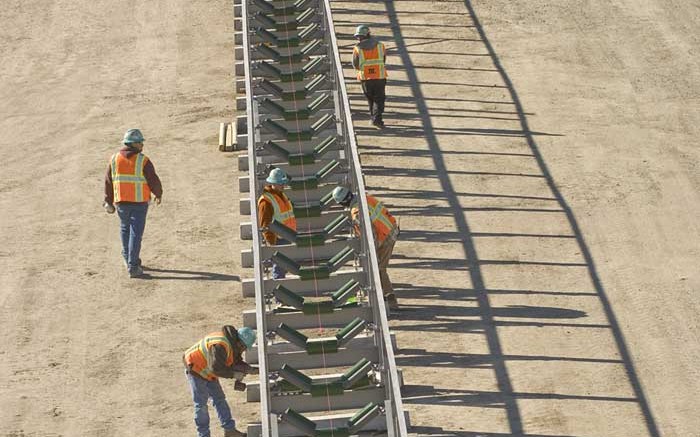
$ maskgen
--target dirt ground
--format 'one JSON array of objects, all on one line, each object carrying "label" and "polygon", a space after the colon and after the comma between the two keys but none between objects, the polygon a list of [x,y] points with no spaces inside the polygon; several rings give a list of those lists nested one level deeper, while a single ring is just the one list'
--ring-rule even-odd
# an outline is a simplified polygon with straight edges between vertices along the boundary
[{"label": "dirt ground", "polygon": [[[333,1],[345,60],[349,60],[352,28],[366,22],[389,49],[390,80],[385,132],[369,131],[358,84],[350,85],[368,186],[401,220],[402,233],[390,270],[403,307],[391,321],[398,338],[397,360],[405,376],[404,402],[416,434],[441,436],[694,437],[700,428],[699,338],[700,180],[697,138],[700,133],[700,6],[693,0],[544,1],[478,0],[414,1]],[[240,312],[253,304],[241,297],[239,281],[252,273],[240,267],[239,252],[250,244],[240,241],[235,156],[216,151],[217,123],[233,116],[233,45],[231,1],[4,0],[0,13],[0,123],[5,181],[0,188],[0,331],[4,333],[0,349],[0,436],[195,436],[188,390],[180,362],[182,352],[205,333],[225,323],[240,323]],[[164,204],[150,210],[142,256],[152,278],[129,280],[119,256],[118,219],[101,211],[103,178],[109,156],[117,149],[124,130],[139,126],[147,137],[146,150],[164,183]],[[224,384],[240,427],[257,418],[259,408]]]}]

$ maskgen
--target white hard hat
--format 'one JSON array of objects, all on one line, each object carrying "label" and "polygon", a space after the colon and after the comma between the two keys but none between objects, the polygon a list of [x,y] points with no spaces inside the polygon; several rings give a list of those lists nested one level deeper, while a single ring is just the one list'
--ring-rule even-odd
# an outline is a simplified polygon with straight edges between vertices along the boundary
[{"label": "white hard hat", "polygon": [[345,200],[348,195],[351,191],[349,189],[343,186],[338,186],[333,190],[332,195],[336,203],[340,203],[344,200]]},{"label": "white hard hat", "polygon": [[271,184],[282,185],[286,184],[289,180],[286,174],[282,169],[278,168],[274,168],[270,173],[266,181]]}]

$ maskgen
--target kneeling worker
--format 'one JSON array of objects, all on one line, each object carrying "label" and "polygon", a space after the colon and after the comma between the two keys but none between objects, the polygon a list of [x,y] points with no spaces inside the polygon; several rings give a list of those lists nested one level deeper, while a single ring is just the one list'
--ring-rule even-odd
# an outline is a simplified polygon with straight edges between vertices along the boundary
[{"label": "kneeling worker", "polygon": [[224,437],[243,437],[247,435],[235,429],[235,421],[232,417],[231,412],[218,378],[232,378],[236,379],[234,388],[241,391],[245,389],[245,384],[239,381],[248,373],[257,374],[257,369],[244,362],[241,354],[253,345],[256,339],[256,332],[250,328],[244,327],[237,330],[232,326],[226,324],[220,331],[209,334],[187,350],[183,358],[194,404],[195,422],[199,437],[210,437],[210,422],[207,403],[210,397],[224,431]]},{"label": "kneeling worker", "polygon": [[[366,195],[369,209],[369,214],[374,234],[378,260],[378,265],[380,278],[385,300],[390,309],[397,309],[398,305],[391,281],[387,272],[387,268],[399,233],[399,228],[395,219],[378,199],[370,195]],[[358,201],[348,188],[341,186],[337,186],[333,192],[333,198],[337,203],[347,207],[352,207],[351,212],[351,216],[354,222],[358,222],[359,209],[357,205]],[[359,228],[355,227],[355,231],[359,236]]]},{"label": "kneeling worker", "polygon": [[[278,168],[273,168],[266,180],[267,184],[263,189],[262,195],[258,198],[258,216],[259,226],[263,231],[263,238],[268,245],[283,244],[288,243],[279,237],[274,233],[267,229],[272,222],[273,219],[295,231],[297,228],[293,206],[291,202],[284,192],[284,185],[289,182],[289,178],[283,170]],[[273,264],[272,269],[272,279],[283,279],[286,275],[286,271],[280,266]]]}]

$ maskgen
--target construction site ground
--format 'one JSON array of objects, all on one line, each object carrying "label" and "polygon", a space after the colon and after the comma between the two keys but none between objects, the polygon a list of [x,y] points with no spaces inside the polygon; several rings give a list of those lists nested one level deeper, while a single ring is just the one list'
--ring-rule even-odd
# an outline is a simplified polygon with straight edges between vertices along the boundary
[{"label": "construction site ground", "polygon": [[[404,400],[415,434],[443,436],[690,437],[700,435],[699,314],[700,118],[700,9],[695,1],[400,0],[396,1],[333,1],[343,59],[350,62],[353,26],[366,22],[388,48],[389,81],[385,131],[369,130],[365,103],[347,69],[367,187],[400,219],[402,231],[390,269],[402,309],[390,319],[398,340],[397,363],[404,371]],[[226,323],[240,324],[241,312],[254,304],[242,297],[240,280],[253,274],[240,266],[240,251],[251,246],[239,238],[239,223],[236,155],[217,151],[217,123],[234,118],[233,10],[231,1],[4,0],[0,9],[0,129],[3,182],[0,187],[0,436],[195,436],[189,391],[181,363],[182,352],[204,334]],[[150,209],[142,255],[149,279],[128,279],[120,255],[118,219],[102,211],[103,179],[109,157],[118,147],[124,130],[141,127],[147,139],[145,148],[164,184],[163,204]],[[259,409],[223,382],[240,429],[258,417]]]}]

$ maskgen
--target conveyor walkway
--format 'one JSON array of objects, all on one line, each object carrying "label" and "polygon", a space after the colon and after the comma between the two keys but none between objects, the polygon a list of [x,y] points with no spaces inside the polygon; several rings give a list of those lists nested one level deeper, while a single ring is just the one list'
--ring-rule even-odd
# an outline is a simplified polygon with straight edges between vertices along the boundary
[{"label": "conveyor walkway", "polygon": [[[245,359],[260,366],[260,382],[249,385],[247,399],[261,403],[261,423],[248,427],[249,436],[349,436],[370,432],[374,435],[406,436],[407,427],[400,396],[401,377],[396,367],[378,273],[376,252],[364,194],[365,190],[328,0],[308,0],[288,1],[244,0],[235,6],[237,37],[237,108],[247,113],[237,121],[237,146],[248,150],[239,160],[239,167],[250,174],[240,180],[242,214],[250,214],[250,222],[241,224],[241,237],[252,240],[252,250],[242,252],[242,266],[252,268],[252,278],[243,282],[243,295],[256,298],[256,310],[244,313],[244,325],[258,329],[258,347],[248,352]],[[274,221],[270,228],[289,243],[265,247],[258,225],[256,204],[269,171],[275,166],[282,169],[292,178],[285,191],[294,204],[297,232]],[[333,202],[330,193],[339,183],[349,187],[360,200],[360,236],[355,236],[349,212]],[[272,261],[288,270],[286,279],[272,280],[267,271]]]}]

